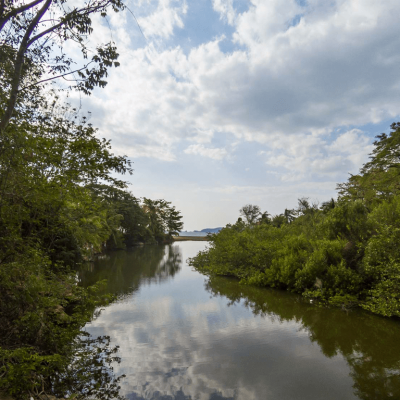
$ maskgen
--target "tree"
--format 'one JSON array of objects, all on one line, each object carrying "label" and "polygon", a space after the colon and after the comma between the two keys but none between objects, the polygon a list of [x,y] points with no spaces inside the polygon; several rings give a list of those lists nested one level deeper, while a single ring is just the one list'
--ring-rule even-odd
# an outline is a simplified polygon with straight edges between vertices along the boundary
[{"label": "tree", "polygon": [[322,203],[322,204],[320,208],[324,213],[327,213],[335,208],[337,204],[334,198],[331,198],[331,200]]},{"label": "tree", "polygon": [[171,206],[171,202],[166,201],[161,199],[157,200],[152,200],[144,197],[143,202],[143,208],[148,216],[148,228],[155,239],[159,242],[166,239],[170,240],[172,236],[177,234],[183,227],[183,222],[181,222],[182,217],[179,211],[176,210],[174,206]]},{"label": "tree", "polygon": [[147,214],[148,218],[147,228],[148,228],[151,234],[157,241],[161,241],[164,237],[165,227],[163,223],[162,215],[163,209],[163,200],[152,200],[144,197],[142,207],[145,213]]},{"label": "tree", "polygon": [[[33,0],[25,4],[17,5],[15,0],[0,0],[0,71],[2,96],[1,97],[0,134],[3,134],[13,115],[15,107],[24,99],[35,93],[38,86],[59,78],[64,78],[68,85],[89,95],[95,86],[104,87],[106,83],[107,69],[113,65],[118,66],[116,48],[112,42],[98,46],[90,59],[89,54],[93,52],[87,45],[87,39],[93,31],[92,24],[92,17],[96,14],[106,17],[109,10],[118,11],[125,7],[121,0],[90,0],[81,4],[64,0]],[[83,57],[82,63],[76,68],[77,61],[70,58],[64,51],[66,42],[74,42],[79,48]],[[77,79],[70,80],[71,74],[76,74]]]},{"label": "tree", "polygon": [[248,224],[251,225],[255,224],[261,214],[261,210],[259,206],[255,205],[248,204],[244,206],[239,210],[241,215],[245,218]]},{"label": "tree", "polygon": [[287,209],[285,208],[283,215],[285,219],[286,223],[290,223],[294,221],[296,217],[296,211],[292,209]]},{"label": "tree", "polygon": [[365,164],[357,175],[351,175],[347,182],[339,184],[337,188],[342,199],[359,199],[365,202],[368,206],[375,202],[392,197],[400,193],[400,122],[391,124],[391,131],[388,136],[385,132],[375,137],[378,139],[373,143],[375,147],[370,155],[370,161]]},{"label": "tree", "polygon": [[101,200],[93,197],[89,186],[103,181],[121,189],[126,184],[111,173],[131,173],[130,162],[125,157],[115,156],[110,152],[110,142],[96,138],[96,131],[86,120],[76,123],[57,115],[57,109],[54,108],[38,117],[35,123],[24,122],[21,126],[11,123],[7,132],[12,132],[12,143],[0,156],[0,261],[12,257],[27,247],[38,244],[50,254],[70,254],[63,260],[77,260],[76,256],[92,249],[100,250],[102,244],[118,224],[118,217]]},{"label": "tree", "polygon": [[279,228],[285,224],[287,223],[287,222],[286,218],[284,214],[278,214],[280,215],[275,215],[272,219],[271,223],[273,227]]},{"label": "tree", "polygon": [[260,222],[262,224],[267,224],[267,225],[271,224],[271,215],[266,211],[261,215]]},{"label": "tree", "polygon": [[179,211],[176,210],[174,206],[169,206],[167,211],[166,220],[167,233],[170,238],[174,235],[178,235],[179,233],[183,228],[183,222],[181,221],[182,217]]}]

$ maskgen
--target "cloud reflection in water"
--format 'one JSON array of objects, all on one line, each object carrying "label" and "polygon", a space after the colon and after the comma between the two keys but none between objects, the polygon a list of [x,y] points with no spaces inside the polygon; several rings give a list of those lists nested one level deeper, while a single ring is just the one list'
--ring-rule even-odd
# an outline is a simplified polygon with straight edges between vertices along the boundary
[{"label": "cloud reflection in water", "polygon": [[[114,344],[119,344],[122,361],[116,368],[116,373],[128,375],[122,382],[121,393],[129,399],[164,400],[193,399],[206,400],[229,399],[326,399],[389,398],[400,393],[399,374],[399,323],[357,312],[347,315],[340,310],[328,310],[309,305],[297,296],[282,292],[241,286],[235,281],[222,278],[208,279],[193,271],[182,261],[193,255],[205,245],[200,242],[185,242],[178,246],[152,247],[111,255],[108,263],[111,267],[99,266],[99,272],[111,274],[110,286],[120,295],[119,300],[104,310],[99,318],[86,328],[94,335],[110,335]],[[393,348],[386,354],[380,347],[382,340]],[[372,397],[378,393],[382,397]]]}]

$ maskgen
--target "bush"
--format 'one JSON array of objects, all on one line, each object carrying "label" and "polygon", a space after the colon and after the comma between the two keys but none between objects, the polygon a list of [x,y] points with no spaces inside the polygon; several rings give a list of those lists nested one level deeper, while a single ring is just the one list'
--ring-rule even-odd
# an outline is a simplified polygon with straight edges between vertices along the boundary
[{"label": "bush", "polygon": [[[39,250],[32,250],[12,262],[2,264],[0,272],[0,386],[3,390],[16,397],[23,397],[45,393],[65,397],[73,387],[84,386],[90,388],[93,374],[88,370],[79,377],[71,378],[72,370],[70,365],[84,364],[89,368],[89,359],[93,360],[97,348],[104,348],[104,354],[97,362],[98,371],[103,370],[105,365],[111,363],[111,355],[116,351],[108,346],[104,340],[83,339],[81,328],[93,318],[95,308],[110,301],[110,296],[99,296],[104,281],[86,289],[77,285],[75,274],[59,271],[55,274],[51,262]],[[107,372],[109,384],[115,389],[117,380]],[[65,385],[67,381],[75,381],[74,385]],[[106,377],[98,376],[105,382]],[[106,385],[103,390],[108,390]]]},{"label": "bush", "polygon": [[387,316],[400,316],[400,220],[400,196],[393,196],[389,199],[377,201],[371,210],[360,200],[341,200],[328,209],[318,210],[314,207],[298,211],[298,217],[277,227],[272,224],[263,223],[259,225],[246,226],[237,224],[228,226],[212,237],[210,248],[190,260],[190,264],[207,274],[216,275],[227,275],[239,278],[241,283],[287,289],[329,304],[347,307],[357,304],[370,311]]}]

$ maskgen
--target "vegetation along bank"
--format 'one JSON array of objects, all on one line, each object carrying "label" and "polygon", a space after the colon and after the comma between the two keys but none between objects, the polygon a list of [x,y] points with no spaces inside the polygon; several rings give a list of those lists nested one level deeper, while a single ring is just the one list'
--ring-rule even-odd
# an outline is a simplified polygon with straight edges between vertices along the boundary
[{"label": "vegetation along bank", "polygon": [[[73,399],[94,398],[100,400],[118,398],[119,378],[113,375],[111,364],[118,359],[108,337],[91,338],[83,330],[84,325],[96,316],[96,309],[112,300],[110,296],[101,295],[104,282],[100,282],[86,289],[79,286],[76,271],[79,264],[105,249],[123,248],[139,242],[150,243],[170,241],[182,228],[181,214],[166,200],[138,199],[127,190],[127,184],[117,176],[132,173],[131,163],[126,156],[113,155],[109,141],[99,138],[97,130],[74,108],[64,103],[72,89],[88,95],[96,87],[105,87],[108,68],[119,66],[117,52],[113,42],[88,49],[88,36],[93,32],[92,15],[106,17],[108,12],[126,8],[120,0],[101,0],[83,5],[80,9],[52,0],[40,0],[21,4],[2,2],[0,8],[0,391],[21,399],[41,399],[48,395]],[[64,51],[67,42],[82,54],[82,58],[71,59]]]},{"label": "vegetation along bank", "polygon": [[243,284],[248,284],[285,289],[325,303],[345,307],[359,306],[374,313],[390,317],[400,317],[400,123],[393,123],[390,134],[378,135],[369,162],[365,164],[357,175],[351,175],[347,182],[338,185],[338,199],[326,202],[319,206],[304,199],[299,200],[298,208],[272,217],[266,212],[261,214],[259,206],[247,205],[241,209],[242,217],[235,224],[227,225],[221,232],[210,237],[209,247],[190,260],[191,265],[206,274],[232,276],[239,278]]}]

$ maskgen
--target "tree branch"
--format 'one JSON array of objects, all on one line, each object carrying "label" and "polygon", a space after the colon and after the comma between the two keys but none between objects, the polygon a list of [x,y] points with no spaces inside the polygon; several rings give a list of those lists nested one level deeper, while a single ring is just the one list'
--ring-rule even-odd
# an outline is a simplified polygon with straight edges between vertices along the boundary
[{"label": "tree branch", "polygon": [[[80,69],[75,71],[66,73],[56,77],[47,78],[19,90],[19,86],[21,82],[23,68],[25,64],[25,56],[30,46],[41,38],[47,35],[52,36],[52,34],[58,35],[61,40],[65,41],[71,38],[65,31],[65,38],[62,34],[62,29],[76,30],[77,37],[91,33],[91,20],[88,15],[98,12],[106,12],[108,6],[113,5],[113,9],[124,8],[123,3],[119,0],[89,0],[86,6],[80,8],[76,8],[69,12],[65,11],[64,15],[58,21],[54,21],[54,25],[38,33],[36,31],[43,16],[49,9],[52,4],[55,0],[34,0],[27,4],[9,11],[6,16],[0,15],[0,20],[3,24],[13,16],[22,13],[24,21],[23,26],[19,26],[18,32],[25,30],[14,62],[14,70],[11,74],[10,78],[10,90],[5,111],[0,120],[0,135],[2,135],[12,116],[17,100],[19,93],[35,85],[80,71]],[[0,11],[5,12],[7,0],[0,0]],[[111,64],[107,61],[100,72],[104,75],[104,69]],[[38,10],[32,7],[42,3],[42,7]],[[85,46],[81,43],[84,55],[86,58]],[[58,2],[55,4],[63,9],[63,4]],[[27,14],[22,12],[29,10]]]},{"label": "tree branch", "polygon": [[61,21],[61,22],[53,26],[38,34],[29,40],[27,47],[28,47],[37,40],[49,33],[53,32],[54,31],[66,23],[66,21]]},{"label": "tree branch", "polygon": [[42,80],[29,85],[22,88],[18,91],[20,92],[24,91],[32,87],[40,84],[45,82],[60,78],[80,71],[86,68],[95,61],[91,61],[83,67],[60,75]]},{"label": "tree branch", "polygon": [[[28,43],[28,47],[34,42],[49,33],[52,32],[66,24],[71,18],[71,16],[76,15],[84,16],[95,12],[104,7],[108,5],[109,1],[104,2],[106,3],[90,8],[82,8],[78,10],[75,10],[66,15],[61,22],[49,28],[38,34],[30,39]],[[86,9],[86,12],[82,12],[85,11]]]},{"label": "tree branch", "polygon": [[45,0],[36,0],[32,2],[15,9],[12,10],[7,14],[3,16],[3,15],[5,8],[5,0],[1,0],[0,13],[0,31],[1,31],[6,23],[13,17],[31,8]]},{"label": "tree branch", "polygon": [[14,71],[12,79],[10,95],[9,99],[7,103],[7,107],[3,117],[0,122],[0,133],[2,133],[7,126],[11,117],[16,103],[18,91],[19,84],[20,84],[22,69],[24,62],[24,57],[28,47],[29,38],[42,17],[50,6],[53,0],[47,0],[43,6],[37,13],[28,26],[19,48],[16,59],[14,65]]},{"label": "tree branch", "polygon": [[4,13],[5,7],[5,0],[1,0],[0,3],[0,17],[1,19]]}]

